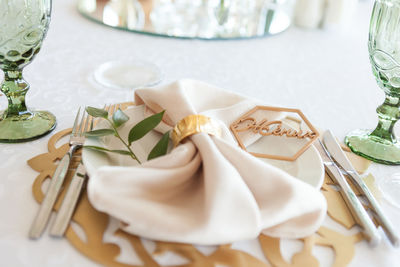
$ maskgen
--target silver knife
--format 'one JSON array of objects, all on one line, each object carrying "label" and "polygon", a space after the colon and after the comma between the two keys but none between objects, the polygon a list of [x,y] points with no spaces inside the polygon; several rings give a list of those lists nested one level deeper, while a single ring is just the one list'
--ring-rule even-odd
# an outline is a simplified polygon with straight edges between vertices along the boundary
[{"label": "silver knife", "polygon": [[360,201],[355,194],[340,170],[331,157],[329,153],[319,139],[313,144],[318,151],[321,156],[326,170],[329,176],[333,179],[338,183],[341,189],[341,193],[347,205],[350,209],[358,224],[362,227],[364,235],[365,235],[372,247],[379,244],[381,238],[375,225],[364,208]]},{"label": "silver knife", "polygon": [[58,212],[55,220],[50,231],[50,235],[57,237],[62,237],[64,234],[69,224],[77,203],[84,183],[85,182],[86,172],[83,164],[80,163],[71,181],[66,194],[64,198],[61,206]]},{"label": "silver knife", "polygon": [[32,239],[36,239],[40,237],[47,224],[49,218],[52,211],[52,208],[57,198],[62,186],[64,180],[67,173],[70,161],[70,157],[68,154],[63,157],[58,166],[51,180],[50,185],[40,207],[40,208],[30,229],[29,236]]},{"label": "silver knife", "polygon": [[355,183],[358,188],[365,196],[369,203],[373,209],[376,218],[388,237],[393,246],[398,247],[399,245],[399,236],[395,231],[393,226],[384,214],[378,203],[362,179],[352,165],[341,148],[337,141],[332,132],[328,130],[324,133],[323,140],[326,147],[332,157],[337,163]]},{"label": "silver knife", "polygon": [[[82,146],[85,140],[85,132],[92,130],[93,123],[92,119],[88,114],[85,119],[85,113],[84,111],[80,117],[80,108],[76,115],[69,142],[70,148],[68,152],[64,156],[61,160],[51,180],[49,188],[47,191],[46,195],[41,204],[38,213],[35,218],[32,225],[29,234],[30,239],[35,239],[39,238],[47,225],[49,219],[52,211],[53,206],[57,199],[59,193],[68,170],[69,165],[72,157],[78,148]],[[78,118],[81,117],[81,120]]]}]

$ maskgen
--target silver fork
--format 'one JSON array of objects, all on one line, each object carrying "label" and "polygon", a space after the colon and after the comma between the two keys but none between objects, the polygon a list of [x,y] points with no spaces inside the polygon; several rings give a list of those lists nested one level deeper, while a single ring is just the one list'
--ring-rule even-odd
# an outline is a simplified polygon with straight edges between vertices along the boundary
[{"label": "silver fork", "polygon": [[[62,203],[59,209],[53,224],[50,229],[50,235],[54,237],[63,237],[71,221],[74,212],[77,206],[79,197],[80,197],[84,184],[87,179],[85,168],[82,163],[80,163],[70,183],[65,195]],[[119,103],[116,105],[106,105],[102,108],[107,111],[111,117],[120,107]],[[98,120],[95,121],[98,122]]]},{"label": "silver fork", "polygon": [[52,211],[53,206],[56,201],[63,184],[63,182],[67,173],[72,157],[78,148],[82,146],[85,140],[85,132],[90,131],[93,125],[93,119],[90,115],[85,116],[85,112],[84,110],[80,116],[81,109],[79,107],[77,114],[75,118],[73,127],[69,142],[70,146],[69,150],[66,154],[61,160],[54,174],[44,199],[34,220],[29,233],[29,237],[32,239],[36,239],[41,236],[47,224]]},{"label": "silver fork", "polygon": [[[70,183],[67,191],[64,197],[63,201],[52,226],[50,229],[50,235],[54,237],[63,237],[70,223],[77,205],[83,186],[87,179],[85,168],[81,162],[77,169],[75,174]],[[107,111],[111,117],[120,107],[119,103],[116,105],[106,105],[102,108]],[[95,121],[98,122],[98,119]]]}]

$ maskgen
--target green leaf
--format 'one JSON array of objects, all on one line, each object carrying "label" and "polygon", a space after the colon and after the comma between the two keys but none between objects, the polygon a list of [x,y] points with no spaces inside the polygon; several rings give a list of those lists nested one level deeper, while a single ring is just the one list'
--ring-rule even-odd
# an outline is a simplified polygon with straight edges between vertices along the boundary
[{"label": "green leaf", "polygon": [[99,117],[107,119],[108,117],[108,112],[102,109],[100,109],[92,107],[86,107],[86,112],[93,117]]},{"label": "green leaf", "polygon": [[98,129],[100,130],[96,130],[90,131],[85,133],[85,136],[90,137],[98,137],[110,135],[114,135],[115,133],[116,132],[112,129]]},{"label": "green leaf", "polygon": [[148,156],[148,160],[149,160],[165,155],[167,152],[169,141],[169,132],[166,132],[154,147]]},{"label": "green leaf", "polygon": [[112,118],[114,125],[116,128],[122,125],[128,121],[129,119],[129,117],[120,109],[119,109],[113,114]]},{"label": "green leaf", "polygon": [[129,145],[130,145],[135,141],[139,140],[149,132],[155,128],[161,121],[163,117],[165,111],[161,111],[163,112],[158,113],[147,118],[138,123],[130,130],[128,138]]},{"label": "green leaf", "polygon": [[116,153],[118,154],[132,156],[130,152],[129,151],[121,150],[110,150],[102,147],[94,146],[84,146],[84,148],[85,148],[98,151],[105,152]]}]

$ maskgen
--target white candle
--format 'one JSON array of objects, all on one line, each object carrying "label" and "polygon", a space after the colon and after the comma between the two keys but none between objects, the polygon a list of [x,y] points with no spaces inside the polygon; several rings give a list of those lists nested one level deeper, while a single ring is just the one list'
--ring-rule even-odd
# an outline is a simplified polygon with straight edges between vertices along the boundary
[{"label": "white candle", "polygon": [[[295,5],[294,21],[296,25],[301,27],[308,28],[316,28],[320,26],[324,15],[325,1],[327,0],[297,0],[296,7]],[[342,1],[340,0],[332,0],[335,1]],[[349,0],[344,0],[347,1]]]},{"label": "white candle", "polygon": [[326,0],[326,6],[324,18],[323,25],[325,28],[329,28],[338,26],[343,25],[352,17],[356,8],[358,1],[359,0]]}]

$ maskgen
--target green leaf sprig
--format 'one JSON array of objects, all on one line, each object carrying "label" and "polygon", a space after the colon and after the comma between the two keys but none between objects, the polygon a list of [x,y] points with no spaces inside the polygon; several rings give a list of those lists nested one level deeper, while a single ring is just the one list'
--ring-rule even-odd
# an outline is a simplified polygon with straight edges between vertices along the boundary
[{"label": "green leaf sprig", "polygon": [[[128,140],[126,141],[121,137],[117,129],[119,127],[125,124],[130,118],[119,108],[113,115],[111,119],[109,117],[109,113],[105,110],[92,107],[87,107],[86,110],[88,114],[95,118],[101,118],[105,120],[109,123],[110,127],[111,128],[99,129],[87,132],[85,136],[94,137],[99,137],[113,135],[121,141],[126,148],[126,150],[112,150],[97,146],[85,146],[85,148],[105,152],[115,153],[129,156],[140,164],[142,164],[130,147],[132,143],[139,140],[156,127],[161,121],[165,111],[156,114],[144,119],[132,127],[128,135]],[[157,143],[148,155],[148,160],[150,160],[166,154],[167,152],[169,141],[169,133],[167,131]]]}]

